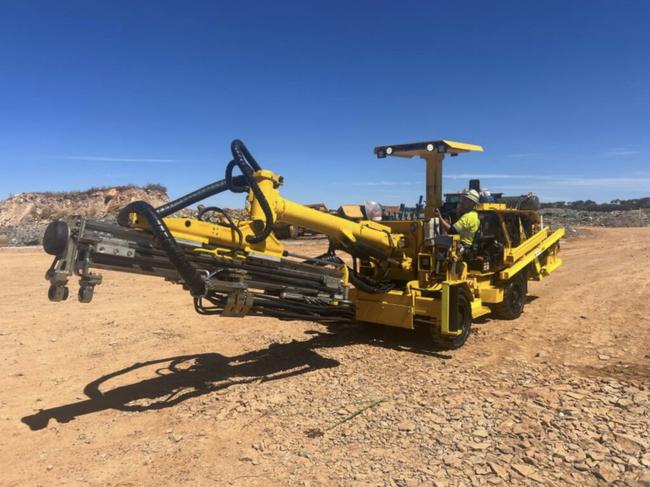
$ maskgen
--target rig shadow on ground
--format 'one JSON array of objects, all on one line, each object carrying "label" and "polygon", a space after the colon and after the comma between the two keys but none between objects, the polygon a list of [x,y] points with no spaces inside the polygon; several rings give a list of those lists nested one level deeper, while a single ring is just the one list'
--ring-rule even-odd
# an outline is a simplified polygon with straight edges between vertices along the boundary
[{"label": "rig shadow on ground", "polygon": [[[325,368],[337,367],[341,363],[336,360],[322,356],[317,350],[357,344],[366,344],[388,348],[409,353],[423,354],[441,359],[448,359],[452,357],[422,346],[422,338],[412,331],[380,327],[347,324],[329,326],[329,332],[308,331],[312,336],[306,340],[272,344],[265,348],[229,357],[216,353],[191,354],[138,362],[98,378],[85,386],[83,391],[88,399],[43,410],[20,419],[32,430],[40,430],[46,428],[51,418],[60,423],[66,423],[80,416],[111,409],[129,412],[138,412],[172,407],[186,400],[239,384],[279,380]],[[110,381],[124,382],[126,375],[146,372],[146,368],[151,369],[149,378],[110,388]]]}]

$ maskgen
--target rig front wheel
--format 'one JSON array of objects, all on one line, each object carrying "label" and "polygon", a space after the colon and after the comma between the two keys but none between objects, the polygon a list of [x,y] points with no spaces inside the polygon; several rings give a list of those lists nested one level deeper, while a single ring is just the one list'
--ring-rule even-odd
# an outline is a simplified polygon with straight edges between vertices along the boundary
[{"label": "rig front wheel", "polygon": [[448,350],[458,349],[463,346],[469,337],[471,332],[472,316],[470,299],[465,292],[459,292],[455,311],[454,309],[449,311],[456,314],[456,321],[460,326],[461,334],[457,336],[447,336],[440,333],[439,324],[434,324],[429,325],[429,333],[434,343],[438,348]]}]

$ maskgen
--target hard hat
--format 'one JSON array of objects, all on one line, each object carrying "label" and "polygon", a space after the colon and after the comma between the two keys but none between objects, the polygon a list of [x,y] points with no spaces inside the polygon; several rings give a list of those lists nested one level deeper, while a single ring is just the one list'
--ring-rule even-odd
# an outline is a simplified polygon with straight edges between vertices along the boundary
[{"label": "hard hat", "polygon": [[480,198],[479,194],[476,190],[472,189],[463,192],[463,196],[471,201],[476,204],[478,204],[480,200]]}]

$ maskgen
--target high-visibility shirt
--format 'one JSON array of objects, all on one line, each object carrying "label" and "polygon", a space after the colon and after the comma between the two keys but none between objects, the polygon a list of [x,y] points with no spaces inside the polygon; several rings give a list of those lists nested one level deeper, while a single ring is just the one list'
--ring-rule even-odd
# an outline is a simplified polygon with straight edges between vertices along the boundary
[{"label": "high-visibility shirt", "polygon": [[480,220],[477,212],[473,210],[464,214],[454,223],[453,227],[460,236],[461,243],[472,245],[474,237],[480,226]]}]

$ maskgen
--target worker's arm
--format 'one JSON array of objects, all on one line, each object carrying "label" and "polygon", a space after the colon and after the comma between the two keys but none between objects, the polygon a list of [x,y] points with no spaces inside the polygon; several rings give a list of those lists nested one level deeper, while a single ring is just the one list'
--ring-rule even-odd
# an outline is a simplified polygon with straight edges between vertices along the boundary
[{"label": "worker's arm", "polygon": [[444,233],[451,234],[456,233],[455,229],[452,224],[443,217],[439,210],[439,209],[436,208],[433,215],[440,219],[439,220],[441,228]]}]

